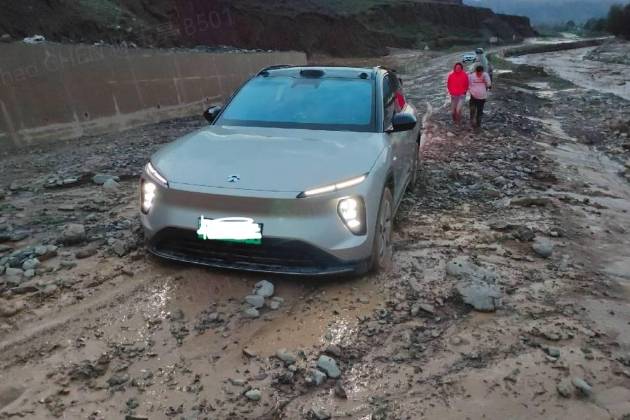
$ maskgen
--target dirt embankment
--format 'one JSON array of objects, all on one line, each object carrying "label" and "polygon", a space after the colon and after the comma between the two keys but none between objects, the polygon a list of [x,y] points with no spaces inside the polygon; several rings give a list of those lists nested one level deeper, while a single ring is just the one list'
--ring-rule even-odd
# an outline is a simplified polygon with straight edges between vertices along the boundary
[{"label": "dirt embankment", "polygon": [[489,9],[437,2],[394,2],[348,11],[333,7],[324,0],[297,1],[221,0],[208,1],[188,0],[157,0],[150,2],[139,0],[105,0],[98,2],[84,2],[68,5],[59,0],[27,0],[9,4],[0,16],[0,35],[4,32],[17,39],[40,33],[50,40],[66,42],[82,42],[133,43],[139,46],[160,47],[208,45],[212,46],[227,45],[244,48],[257,49],[301,50],[310,53],[328,53],[336,56],[379,55],[385,52],[387,47],[409,48],[414,46],[447,47],[458,44],[484,42],[493,37],[508,42],[535,35],[527,18],[495,14]]}]

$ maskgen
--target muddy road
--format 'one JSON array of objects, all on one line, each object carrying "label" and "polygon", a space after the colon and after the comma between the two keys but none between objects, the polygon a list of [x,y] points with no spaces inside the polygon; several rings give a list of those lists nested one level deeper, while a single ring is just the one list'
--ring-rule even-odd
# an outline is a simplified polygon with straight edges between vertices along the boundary
[{"label": "muddy road", "polygon": [[[395,264],[390,272],[358,278],[300,279],[217,271],[159,261],[144,252],[138,217],[137,176],[149,155],[163,144],[204,124],[201,117],[175,121],[60,145],[35,147],[0,156],[0,418],[137,419],[385,419],[570,418],[621,419],[630,417],[630,138],[630,105],[623,97],[571,83],[545,70],[496,59],[497,79],[482,132],[450,125],[442,81],[455,56],[431,56],[423,52],[398,51],[386,60],[400,68],[408,95],[424,115],[422,182],[407,196],[398,215],[395,236]],[[274,290],[257,317],[250,317],[244,300],[263,279],[272,283]]]}]

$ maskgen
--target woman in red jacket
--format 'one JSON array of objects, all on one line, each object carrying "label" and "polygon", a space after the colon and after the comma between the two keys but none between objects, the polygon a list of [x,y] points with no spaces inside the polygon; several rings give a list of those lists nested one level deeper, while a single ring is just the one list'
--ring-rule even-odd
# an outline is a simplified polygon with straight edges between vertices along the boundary
[{"label": "woman in red jacket", "polygon": [[456,63],[452,72],[449,73],[447,80],[447,85],[448,91],[451,97],[451,111],[454,122],[459,124],[461,120],[461,114],[468,90],[469,90],[469,77],[465,71],[462,63]]}]

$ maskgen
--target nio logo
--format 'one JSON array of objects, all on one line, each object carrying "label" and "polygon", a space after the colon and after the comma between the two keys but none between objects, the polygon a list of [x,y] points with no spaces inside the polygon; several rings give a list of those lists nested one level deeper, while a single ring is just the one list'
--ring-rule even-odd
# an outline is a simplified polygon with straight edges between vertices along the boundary
[{"label": "nio logo", "polygon": [[240,181],[240,176],[238,175],[231,175],[227,178],[227,182],[234,183]]}]

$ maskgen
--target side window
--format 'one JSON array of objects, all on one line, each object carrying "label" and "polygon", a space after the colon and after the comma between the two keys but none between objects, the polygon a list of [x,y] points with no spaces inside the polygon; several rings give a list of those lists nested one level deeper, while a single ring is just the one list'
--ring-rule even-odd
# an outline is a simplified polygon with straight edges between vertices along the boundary
[{"label": "side window", "polygon": [[383,79],[384,122],[384,128],[386,129],[391,125],[391,121],[396,109],[395,108],[395,78],[388,74]]}]

